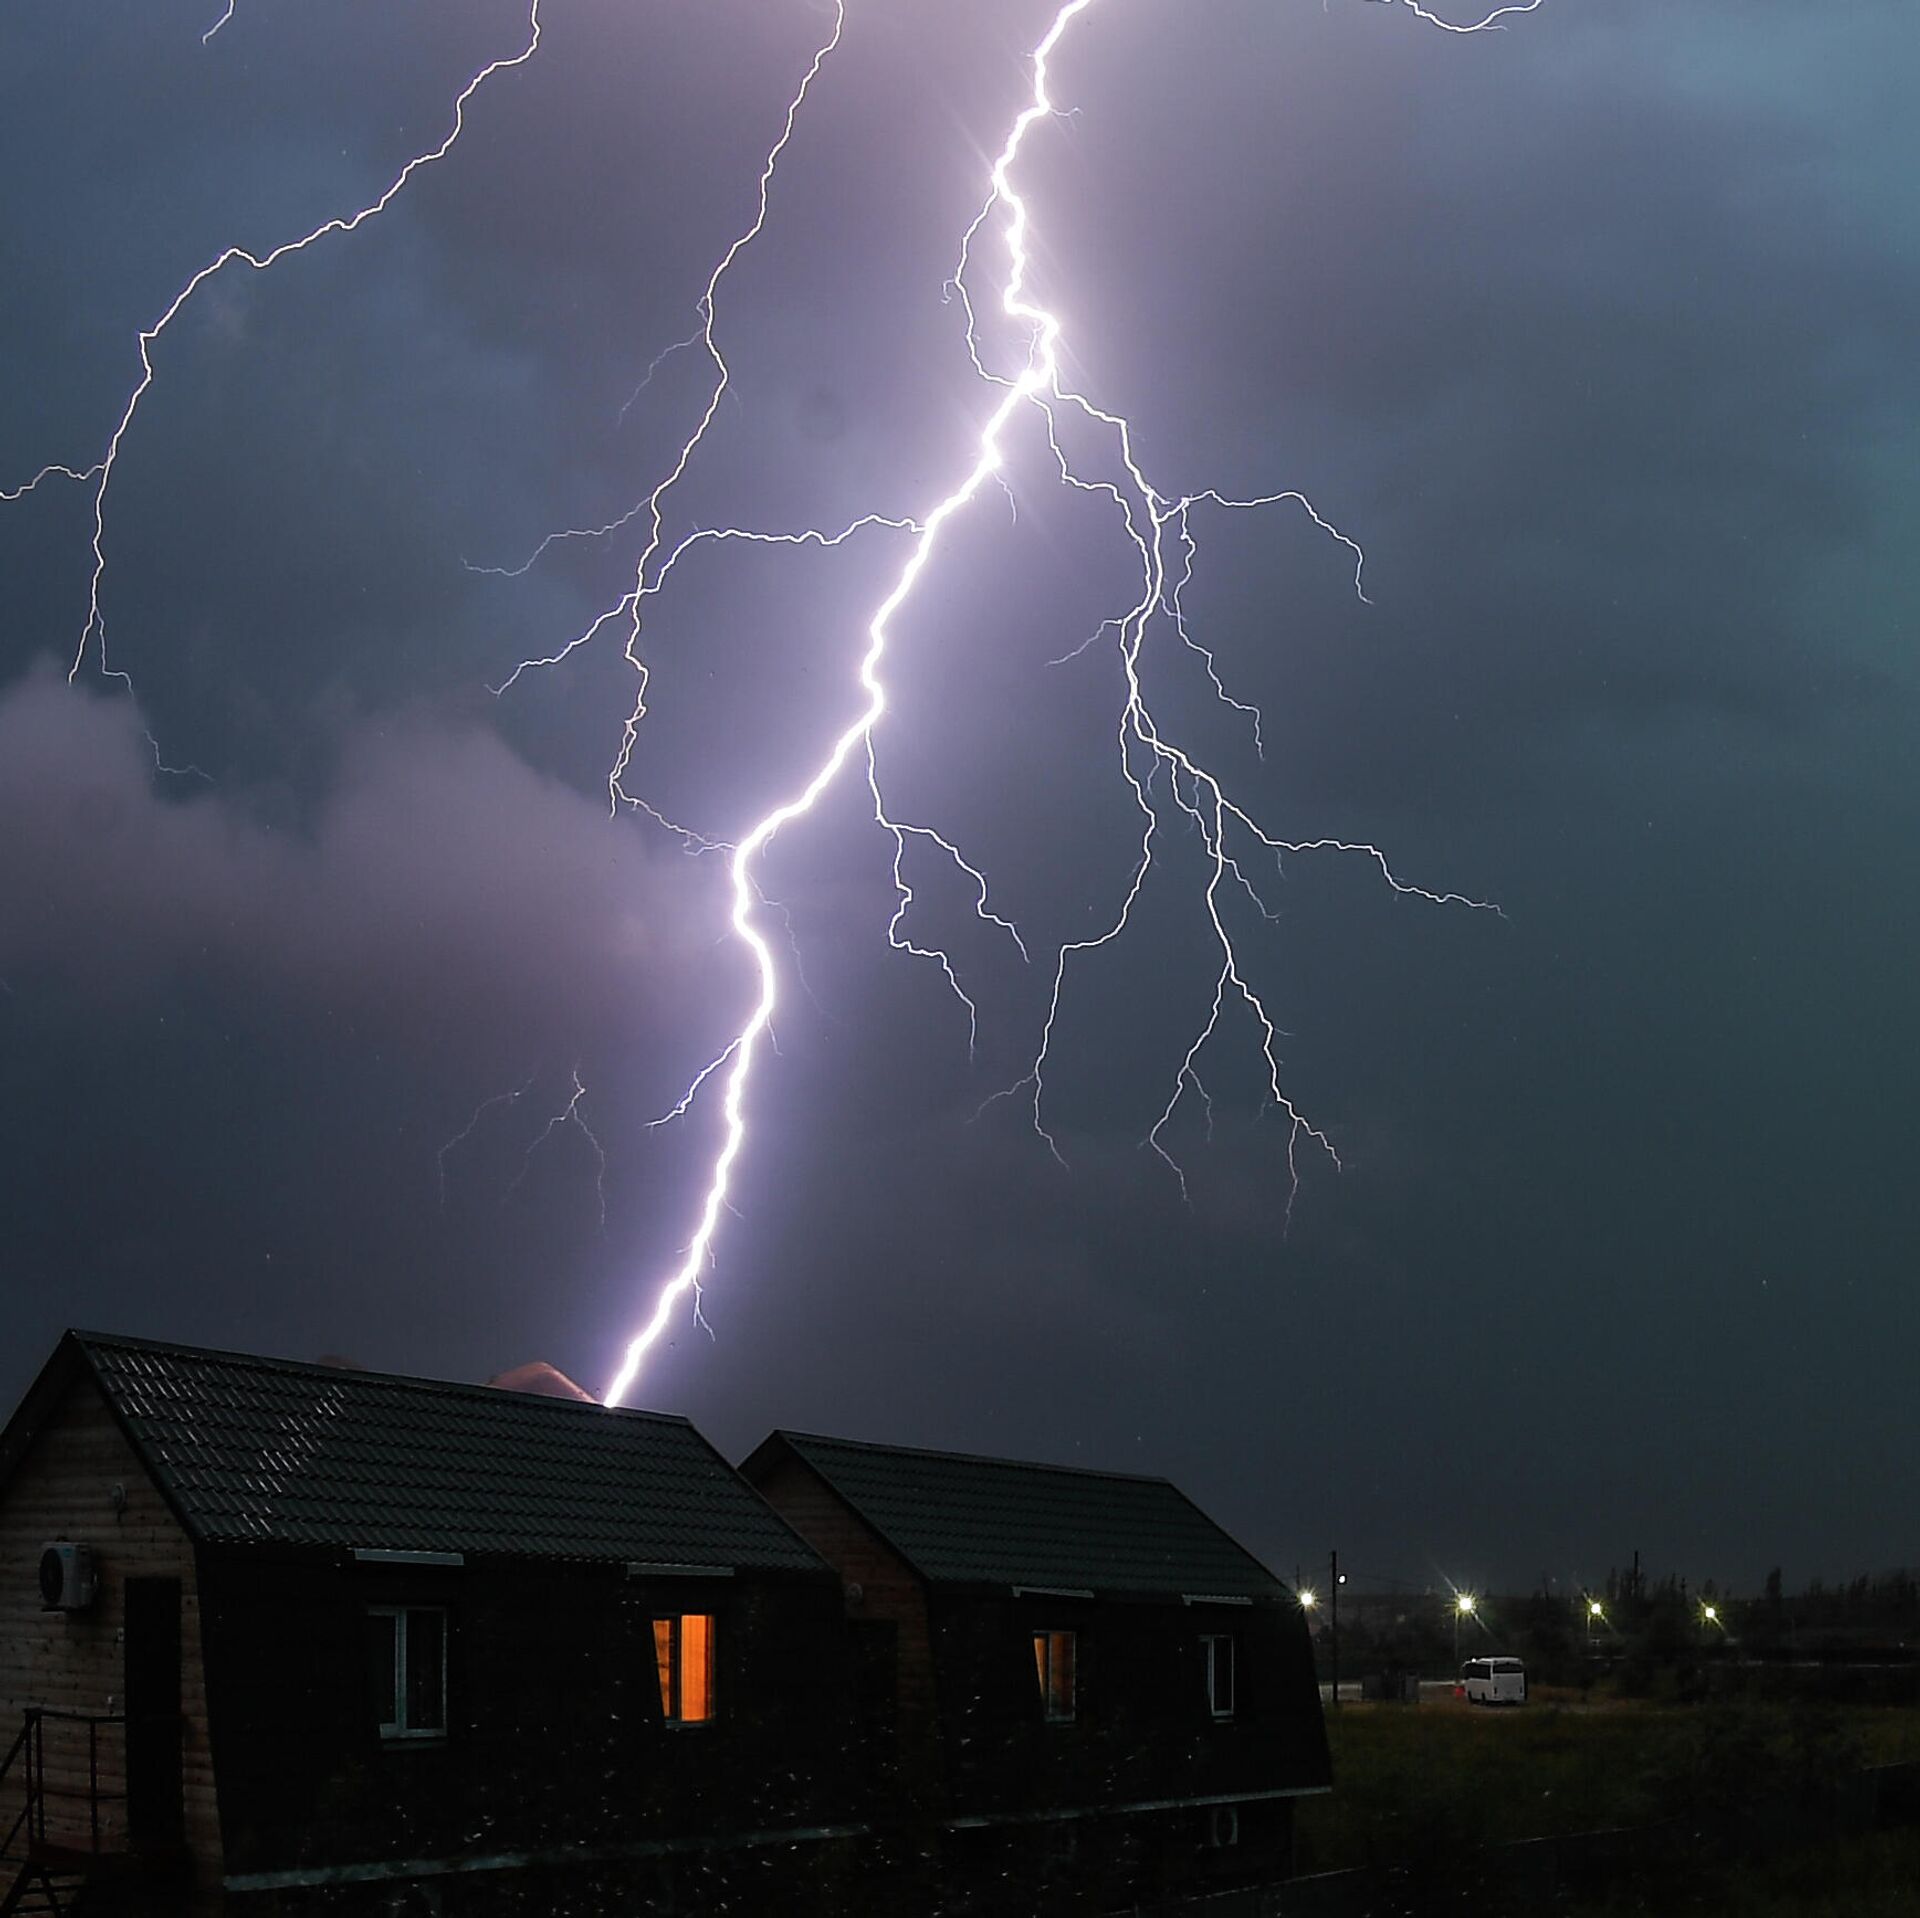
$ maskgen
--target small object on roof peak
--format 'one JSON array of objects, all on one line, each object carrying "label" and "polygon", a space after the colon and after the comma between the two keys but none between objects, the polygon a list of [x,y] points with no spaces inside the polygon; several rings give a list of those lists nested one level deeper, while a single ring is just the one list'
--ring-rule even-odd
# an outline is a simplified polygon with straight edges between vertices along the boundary
[{"label": "small object on roof peak", "polygon": [[486,1382],[489,1386],[508,1391],[534,1394],[597,1404],[595,1397],[547,1361],[533,1361],[498,1373]]}]

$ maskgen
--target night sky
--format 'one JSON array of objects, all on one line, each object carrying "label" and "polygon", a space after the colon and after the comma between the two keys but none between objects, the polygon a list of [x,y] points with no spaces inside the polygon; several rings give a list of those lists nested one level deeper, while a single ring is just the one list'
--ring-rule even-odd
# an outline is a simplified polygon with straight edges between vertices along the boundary
[{"label": "night sky", "polygon": [[[1028,968],[933,861],[908,931],[945,942],[981,1013],[978,1053],[936,967],[888,950],[889,852],[856,772],[774,847],[761,878],[792,924],[779,1013],[705,1304],[648,1362],[640,1402],[689,1414],[733,1457],[775,1425],[1170,1474],[1288,1575],[1336,1545],[1360,1574],[1479,1585],[1594,1580],[1629,1557],[1742,1586],[1914,1562],[1920,1254],[1915,512],[1920,503],[1920,49],[1907,0],[1565,0],[1471,38],[1356,0],[1098,0],[1056,59],[1061,106],[1022,156],[1041,291],[1068,323],[1072,370],[1170,491],[1301,489],[1367,548],[1366,578],[1294,508],[1207,517],[1187,610],[1233,695],[1264,710],[1264,760],[1162,623],[1142,656],[1159,712],[1280,834],[1376,841],[1410,882],[1499,902],[1505,918],[1395,895],[1363,861],[1296,855],[1234,930],[1283,1039],[1287,1089],[1345,1162],[1302,1150],[1297,1196],[1242,1011],[1203,1058],[1214,1128],[1190,1093],[1169,1127],[1191,1194],[1142,1146],[1212,992],[1198,836],[1174,831],[1128,937],[1070,972],[1048,1077],[1057,1166],[1016,1100],[975,1111],[1032,1059],[1055,952],[1117,909],[1139,834],[1113,746],[1121,682],[1111,637],[1054,665],[1129,600],[1128,550],[1094,500],[1062,491],[1031,420],[900,616],[878,759],[894,803],[963,844],[1034,951]],[[811,0],[547,0],[540,51],[479,90],[460,142],[377,219],[258,273],[223,269],[169,327],[107,498],[103,607],[111,665],[65,680],[87,612],[92,488],[57,478],[0,509],[0,1397],[10,1403],[68,1324],[467,1379],[544,1357],[598,1390],[693,1227],[717,1111],[649,1129],[739,1021],[752,981],[725,928],[725,870],[605,797],[634,682],[616,631],[495,698],[516,661],[557,648],[631,584],[639,528],[526,557],[549,531],[612,520],[663,476],[701,410],[712,368],[684,339],[830,11]],[[446,131],[461,83],[527,38],[513,0],[307,5],[206,0],[22,0],[0,29],[0,487],[99,457],[138,377],[137,334],[227,244],[265,249],[363,205]],[[854,0],[716,317],[734,384],[666,514],[668,536],[727,523],[782,531],[927,510],[962,472],[990,404],[944,286],[1051,10],[1025,0]],[[646,612],[650,707],[628,784],[677,820],[725,840],[802,781],[854,706],[851,665],[908,545],[882,528],[829,551],[698,548]]]}]

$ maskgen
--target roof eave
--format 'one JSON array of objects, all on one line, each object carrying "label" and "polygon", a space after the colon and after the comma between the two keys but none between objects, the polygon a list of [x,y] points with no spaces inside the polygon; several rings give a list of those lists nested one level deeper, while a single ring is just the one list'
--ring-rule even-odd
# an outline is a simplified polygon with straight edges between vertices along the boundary
[{"label": "roof eave", "polygon": [[22,1396],[16,1408],[0,1430],[0,1493],[7,1487],[32,1447],[52,1408],[57,1406],[75,1376],[86,1368],[85,1355],[74,1332],[65,1332]]},{"label": "roof eave", "polygon": [[87,1334],[70,1328],[62,1336],[0,1433],[0,1493],[4,1491],[29,1454],[42,1428],[82,1377],[98,1395],[114,1425],[185,1535],[198,1547],[205,1539],[181,1504],[166,1473],[125,1417],[95,1362]]}]

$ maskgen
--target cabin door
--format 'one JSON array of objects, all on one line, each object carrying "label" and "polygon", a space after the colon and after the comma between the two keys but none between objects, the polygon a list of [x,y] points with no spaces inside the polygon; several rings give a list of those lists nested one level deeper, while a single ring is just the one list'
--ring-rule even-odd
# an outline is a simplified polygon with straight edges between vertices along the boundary
[{"label": "cabin door", "polygon": [[143,1851],[177,1846],[183,1838],[181,1584],[177,1578],[128,1578],[125,1587],[125,1680],[127,1809],[129,1833],[134,1847]]}]

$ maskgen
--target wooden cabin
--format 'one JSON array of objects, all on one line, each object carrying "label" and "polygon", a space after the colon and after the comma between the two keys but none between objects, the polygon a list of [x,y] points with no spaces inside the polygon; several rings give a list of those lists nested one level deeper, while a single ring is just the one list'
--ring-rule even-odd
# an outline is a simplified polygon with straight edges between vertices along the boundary
[{"label": "wooden cabin", "polygon": [[67,1909],[84,1886],[87,1912],[381,1913],[846,1912],[863,1833],[840,1580],[683,1420],[550,1397],[70,1333],[0,1435],[0,1809],[0,1912]]},{"label": "wooden cabin", "polygon": [[824,1918],[1119,1912],[1274,1881],[1289,1869],[1292,1799],[1327,1787],[1326,1750],[1304,1621],[1282,1585],[1167,1482],[775,1433],[736,1474],[686,1421],[529,1392],[420,1380],[109,1337],[68,1334],[0,1436],[0,1918],[41,1911],[105,1913],[578,1918],[698,1912]]},{"label": "wooden cabin", "polygon": [[903,1913],[1111,1911],[1277,1880],[1290,1871],[1293,1801],[1329,1788],[1328,1753],[1306,1622],[1290,1591],[1168,1481],[775,1432],[740,1467],[744,1475],[841,1576],[870,1723],[880,1714],[884,1808]]}]

